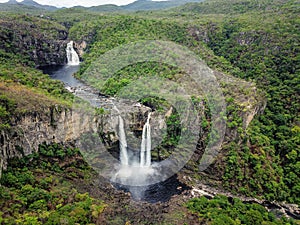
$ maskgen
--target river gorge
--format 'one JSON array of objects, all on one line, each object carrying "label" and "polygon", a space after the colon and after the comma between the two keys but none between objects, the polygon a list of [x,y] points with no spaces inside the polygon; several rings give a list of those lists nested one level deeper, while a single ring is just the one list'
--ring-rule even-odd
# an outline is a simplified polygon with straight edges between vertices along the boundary
[{"label": "river gorge", "polygon": [[[1,132],[1,168],[6,169],[8,159],[15,157],[20,157],[31,154],[37,150],[39,145],[43,143],[62,143],[66,145],[79,146],[85,159],[94,169],[105,177],[96,176],[91,184],[80,184],[79,189],[95,194],[106,195],[105,199],[116,204],[127,205],[134,208],[138,207],[140,211],[148,210],[161,216],[163,212],[167,213],[177,209],[176,205],[180,205],[188,199],[205,195],[208,199],[221,193],[226,196],[239,198],[244,202],[253,202],[261,204],[269,210],[274,211],[279,216],[284,215],[298,218],[299,210],[293,205],[289,205],[240,196],[236,196],[230,193],[208,185],[209,183],[194,179],[190,172],[195,173],[192,168],[201,154],[201,147],[196,151],[188,165],[178,173],[160,182],[147,185],[148,180],[155,176],[156,163],[163,159],[155,147],[160,140],[160,129],[166,128],[165,119],[170,116],[170,109],[163,112],[154,111],[149,107],[136,102],[104,96],[95,89],[73,76],[79,69],[80,65],[78,56],[72,47],[73,42],[69,42],[66,49],[68,61],[67,65],[41,67],[41,69],[53,79],[63,82],[66,89],[78,97],[88,102],[90,106],[103,109],[105,113],[97,115],[83,111],[77,111],[75,107],[69,108],[54,107],[44,114],[25,115],[15,121],[15,131],[8,133]],[[244,114],[245,126],[249,124],[254,115],[260,111],[262,106],[258,104]],[[82,135],[91,136],[96,133],[105,141],[105,146],[97,141],[91,145],[86,143],[91,139],[85,137],[82,141]],[[228,137],[237,135],[233,130],[228,130]],[[108,174],[107,169],[103,171],[98,165],[105,166],[111,170]],[[208,174],[216,172],[214,167],[208,169]],[[220,79],[224,79],[223,75],[219,74]],[[96,156],[90,156],[96,152]],[[21,152],[17,149],[23,148]],[[110,165],[112,160],[114,165]]]},{"label": "river gorge", "polygon": [[183,0],[165,1],[137,0],[125,6],[108,5],[86,6],[87,2],[77,1],[82,6],[60,8],[31,0],[0,2],[0,224],[17,225],[89,224],[94,225],[152,225],[247,224],[298,225],[300,216],[299,91],[299,1],[263,0]]},{"label": "river gorge", "polygon": [[[239,198],[244,202],[254,202],[262,205],[279,216],[283,215],[298,219],[299,210],[294,205],[290,205],[234,195],[228,192],[220,190],[214,187],[210,187],[206,184],[198,181],[193,180],[186,175],[187,171],[186,168],[178,174],[158,183],[145,186],[140,185],[148,179],[146,178],[155,175],[155,169],[151,165],[151,138],[151,128],[153,134],[152,122],[155,129],[166,125],[162,121],[164,116],[158,115],[155,111],[152,117],[152,109],[142,105],[136,102],[124,101],[110,97],[104,96],[95,89],[83,82],[77,79],[73,76],[79,69],[79,59],[74,50],[69,47],[73,45],[73,41],[67,45],[68,64],[63,66],[55,66],[43,67],[42,70],[52,78],[63,82],[66,89],[75,95],[87,101],[94,107],[100,107],[112,112],[111,117],[102,117],[102,119],[109,121],[110,125],[106,127],[105,132],[110,134],[110,147],[114,146],[114,150],[109,152],[120,162],[118,168],[114,174],[108,180],[115,187],[108,192],[117,192],[117,195],[124,195],[124,202],[128,201],[128,197],[126,193],[130,193],[131,199],[135,201],[129,204],[134,205],[146,204],[142,207],[149,207],[153,210],[162,210],[167,207],[178,201],[183,201],[187,198],[203,196],[210,198],[220,194],[233,198]],[[140,131],[138,143],[127,143],[126,133],[132,136],[131,131],[125,130],[132,126],[139,127]],[[99,130],[99,124],[91,126],[93,131]],[[248,125],[253,115],[250,113],[246,119]],[[102,178],[98,182],[103,183]],[[158,124],[154,125],[156,119]],[[121,111],[117,108],[123,108]],[[119,144],[111,144],[114,142]],[[83,131],[76,131],[79,133]],[[87,128],[86,131],[91,128]],[[111,187],[106,188],[111,189]]]}]

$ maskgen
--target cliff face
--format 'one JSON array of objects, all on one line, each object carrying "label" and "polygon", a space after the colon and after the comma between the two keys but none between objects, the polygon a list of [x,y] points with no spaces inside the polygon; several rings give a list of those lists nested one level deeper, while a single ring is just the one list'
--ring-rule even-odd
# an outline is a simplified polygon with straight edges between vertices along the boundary
[{"label": "cliff face", "polygon": [[[89,113],[82,111],[60,106],[55,103],[49,103],[38,111],[31,110],[21,115],[13,116],[10,123],[11,128],[0,131],[0,168],[6,168],[8,159],[15,157],[21,157],[37,151],[40,144],[45,143],[49,144],[54,143],[61,143],[65,145],[80,146],[80,138],[85,134],[91,135],[96,133],[98,138],[115,158],[119,158],[119,124],[118,115],[121,115],[124,120],[128,147],[134,152],[139,151],[143,127],[147,120],[148,115],[151,109],[141,105],[130,102],[114,102],[120,112],[112,111],[101,114]],[[239,137],[238,127],[246,129],[249,124],[255,115],[262,112],[265,106],[265,102],[253,84],[220,73],[216,73],[224,91],[225,98],[230,100],[230,95],[234,99],[233,112],[229,111],[227,128],[224,143],[240,138]],[[160,145],[167,128],[166,119],[172,115],[172,109],[167,109],[167,111],[161,112],[155,111],[151,116],[152,146],[154,148]],[[209,132],[206,128],[202,126],[201,135],[199,145],[189,167],[192,171],[194,166],[197,167],[198,161],[202,154],[205,148],[205,138]],[[152,150],[152,156],[153,160],[163,160],[172,154],[172,148],[166,150],[168,152],[160,152],[159,148]],[[42,98],[38,101],[33,101],[32,106],[26,106],[28,108],[37,110],[38,106],[34,105],[40,102],[50,102],[46,99]],[[239,126],[233,125],[234,118],[229,117],[234,113],[242,119]],[[205,107],[202,102],[199,106],[199,113],[204,115]],[[88,141],[95,141],[91,138],[83,144],[89,144]],[[217,169],[212,169],[210,173],[216,173]],[[25,91],[22,95],[28,95]],[[93,146],[97,148],[98,146],[94,144]],[[234,97],[231,93],[235,93]]]},{"label": "cliff face", "polygon": [[[105,146],[109,149],[112,148],[114,157],[118,157],[118,143],[119,138],[118,133],[118,113],[114,112],[98,115],[97,115],[91,111],[70,109],[57,106],[54,106],[43,112],[32,112],[15,118],[11,123],[11,128],[9,129],[0,131],[0,171],[6,169],[8,160],[15,157],[20,157],[31,154],[37,151],[40,144],[44,143],[48,144],[55,143],[61,143],[65,145],[81,146],[82,142],[82,138],[84,134],[98,134],[97,138],[103,138]],[[128,128],[131,126],[137,127],[139,129],[143,126],[150,108],[144,107],[137,107],[130,105],[126,106],[122,105],[122,110],[121,114],[128,129],[128,137],[134,135],[134,129]],[[117,148],[113,149],[115,145]],[[138,135],[136,138],[140,138]]]},{"label": "cliff face", "polygon": [[68,143],[73,142],[84,132],[96,129],[97,124],[89,123],[88,122],[84,123],[80,120],[81,116],[77,113],[71,111],[67,109],[62,109],[58,107],[54,107],[43,113],[32,113],[16,118],[13,122],[13,126],[8,130],[2,130],[0,134],[0,147],[1,145],[0,157],[2,160],[2,165],[5,170],[7,164],[7,160],[14,157],[21,157],[25,155],[28,155],[38,150],[39,143]]},{"label": "cliff face", "polygon": [[63,26],[50,20],[46,19],[22,15],[12,20],[4,17],[0,21],[0,48],[9,53],[23,55],[24,61],[29,61],[34,62],[36,66],[53,65],[62,65],[66,63],[66,53],[65,49],[66,47],[68,34],[67,29]]}]

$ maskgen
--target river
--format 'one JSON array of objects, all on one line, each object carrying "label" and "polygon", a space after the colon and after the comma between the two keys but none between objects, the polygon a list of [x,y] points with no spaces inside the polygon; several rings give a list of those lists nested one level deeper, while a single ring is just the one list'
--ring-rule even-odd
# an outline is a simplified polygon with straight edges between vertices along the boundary
[{"label": "river", "polygon": [[[89,102],[93,107],[113,108],[114,105],[119,103],[113,98],[106,97],[102,95],[96,90],[73,76],[79,69],[79,65],[72,66],[68,65],[63,66],[49,66],[40,68],[44,73],[49,75],[53,79],[61,81],[64,83],[66,89],[73,93],[75,95]],[[114,183],[115,188],[120,189],[126,192],[130,192],[133,199],[137,201],[144,201],[152,203],[161,202],[167,202],[172,196],[180,194],[184,191],[188,190],[190,188],[178,180],[176,174],[165,181],[153,185],[145,186],[127,186]]]},{"label": "river", "polygon": [[112,98],[106,97],[102,95],[95,89],[89,86],[83,82],[73,76],[79,69],[81,67],[78,65],[70,65],[58,66],[54,65],[56,66],[47,66],[39,68],[43,71],[43,73],[47,74],[53,79],[61,81],[64,83],[66,89],[74,94],[74,95],[79,97],[89,102],[92,106],[96,107],[100,107],[108,109],[112,108],[114,104],[114,98]]},{"label": "river", "polygon": [[[207,186],[203,186],[199,189],[192,188],[181,182],[177,179],[177,175],[175,175],[165,181],[153,185],[142,187],[126,186],[118,184],[112,183],[115,188],[131,193],[132,198],[137,201],[143,201],[151,203],[164,202],[168,202],[172,196],[179,195],[182,193],[190,193],[190,197],[195,197],[204,195],[207,196],[212,197],[218,194],[221,194],[231,198],[234,197],[240,198],[244,202],[253,202],[262,205],[270,211],[274,211],[279,218],[282,214],[299,220],[299,208],[294,205],[274,202],[270,202],[253,198],[246,198],[239,196],[235,196],[227,192],[220,190],[213,189]],[[102,95],[96,90],[73,76],[79,69],[79,65],[67,65],[63,66],[49,66],[40,68],[44,73],[49,75],[53,79],[61,81],[64,83],[66,89],[73,93],[75,95],[89,102],[95,107],[113,108],[113,106],[118,102],[113,98],[106,97]]]}]

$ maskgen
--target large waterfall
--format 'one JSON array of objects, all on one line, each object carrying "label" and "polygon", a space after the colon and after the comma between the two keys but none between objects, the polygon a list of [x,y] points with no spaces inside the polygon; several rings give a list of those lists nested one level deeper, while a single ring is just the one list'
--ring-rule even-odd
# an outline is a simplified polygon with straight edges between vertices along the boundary
[{"label": "large waterfall", "polygon": [[[143,128],[142,137],[141,149],[140,154],[140,166],[142,167],[151,165],[151,128],[150,123],[151,113],[149,113],[148,116],[147,121]],[[146,153],[146,157],[145,159],[145,155]]]},{"label": "large waterfall", "polygon": [[75,50],[74,51],[73,45],[73,41],[70,41],[67,45],[67,46],[66,50],[67,54],[68,65],[79,65],[79,57]]},{"label": "large waterfall", "polygon": [[[143,128],[141,145],[140,154],[139,167],[147,167],[151,166],[151,128],[150,123],[151,113],[149,113],[148,116],[147,120]],[[124,121],[120,115],[118,117],[118,129],[119,137],[120,159],[121,165],[126,166],[130,165],[128,166],[137,165],[136,161],[130,162],[128,154],[127,145],[126,135],[124,125]]]},{"label": "large waterfall", "polygon": [[118,117],[119,127],[119,139],[120,146],[119,144],[120,150],[120,161],[122,165],[126,165],[126,167],[129,163],[127,149],[127,143],[125,131],[124,126],[124,122],[123,118],[119,115]]},{"label": "large waterfall", "polygon": [[148,186],[148,185],[155,173],[155,169],[151,163],[151,128],[150,123],[151,113],[149,113],[147,120],[143,128],[142,141],[141,139],[140,151],[136,151],[132,150],[128,147],[127,142],[125,130],[124,121],[120,115],[118,115],[118,132],[119,138],[120,164],[117,171],[114,174],[111,181],[127,186],[135,199],[141,199],[144,192],[144,188],[137,188],[140,186]]}]

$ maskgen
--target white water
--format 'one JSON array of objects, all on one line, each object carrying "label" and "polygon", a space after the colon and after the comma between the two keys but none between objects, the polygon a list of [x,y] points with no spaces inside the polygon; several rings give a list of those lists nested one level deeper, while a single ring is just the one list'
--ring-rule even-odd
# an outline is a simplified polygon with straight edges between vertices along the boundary
[{"label": "white water", "polygon": [[127,143],[125,131],[124,126],[124,122],[123,118],[119,115],[118,117],[119,127],[119,138],[120,156],[120,160],[121,164],[126,166],[129,165],[128,155],[127,150]]},{"label": "white water", "polygon": [[[140,160],[139,167],[150,167],[151,165],[151,127],[150,123],[151,113],[149,113],[148,116],[147,120],[143,128],[142,137],[141,147],[140,152]],[[124,125],[124,121],[123,119],[119,114],[118,119],[118,131],[119,135],[120,161],[122,166],[126,166],[131,165],[131,166],[135,166],[138,164],[135,162],[129,162],[129,158],[127,150],[128,145],[127,144],[126,135]]]},{"label": "white water", "polygon": [[[141,149],[140,154],[140,167],[145,167],[145,166],[149,167],[151,164],[151,127],[150,123],[151,113],[149,113],[148,116],[147,121],[143,128],[142,137]],[[145,159],[145,155],[146,153],[146,157]]]},{"label": "white water", "polygon": [[[113,176],[112,181],[125,185],[134,186],[147,186],[149,178],[153,176],[155,172],[154,168],[152,168],[151,163],[151,128],[150,123],[151,113],[149,113],[147,120],[143,128],[143,134],[139,158],[133,157],[128,151],[128,147],[127,143],[125,130],[124,121],[120,115],[118,117],[118,130],[119,138],[120,146],[119,144],[120,152],[120,166],[117,173]],[[135,193],[135,197],[143,195],[143,190],[141,189],[139,193]],[[116,108],[115,109],[119,112]],[[137,190],[134,191],[137,192]]]},{"label": "white water", "polygon": [[70,41],[67,45],[66,51],[67,53],[67,60],[68,60],[67,64],[70,65],[79,65],[79,57],[75,50],[74,51],[73,45],[73,41]]}]

